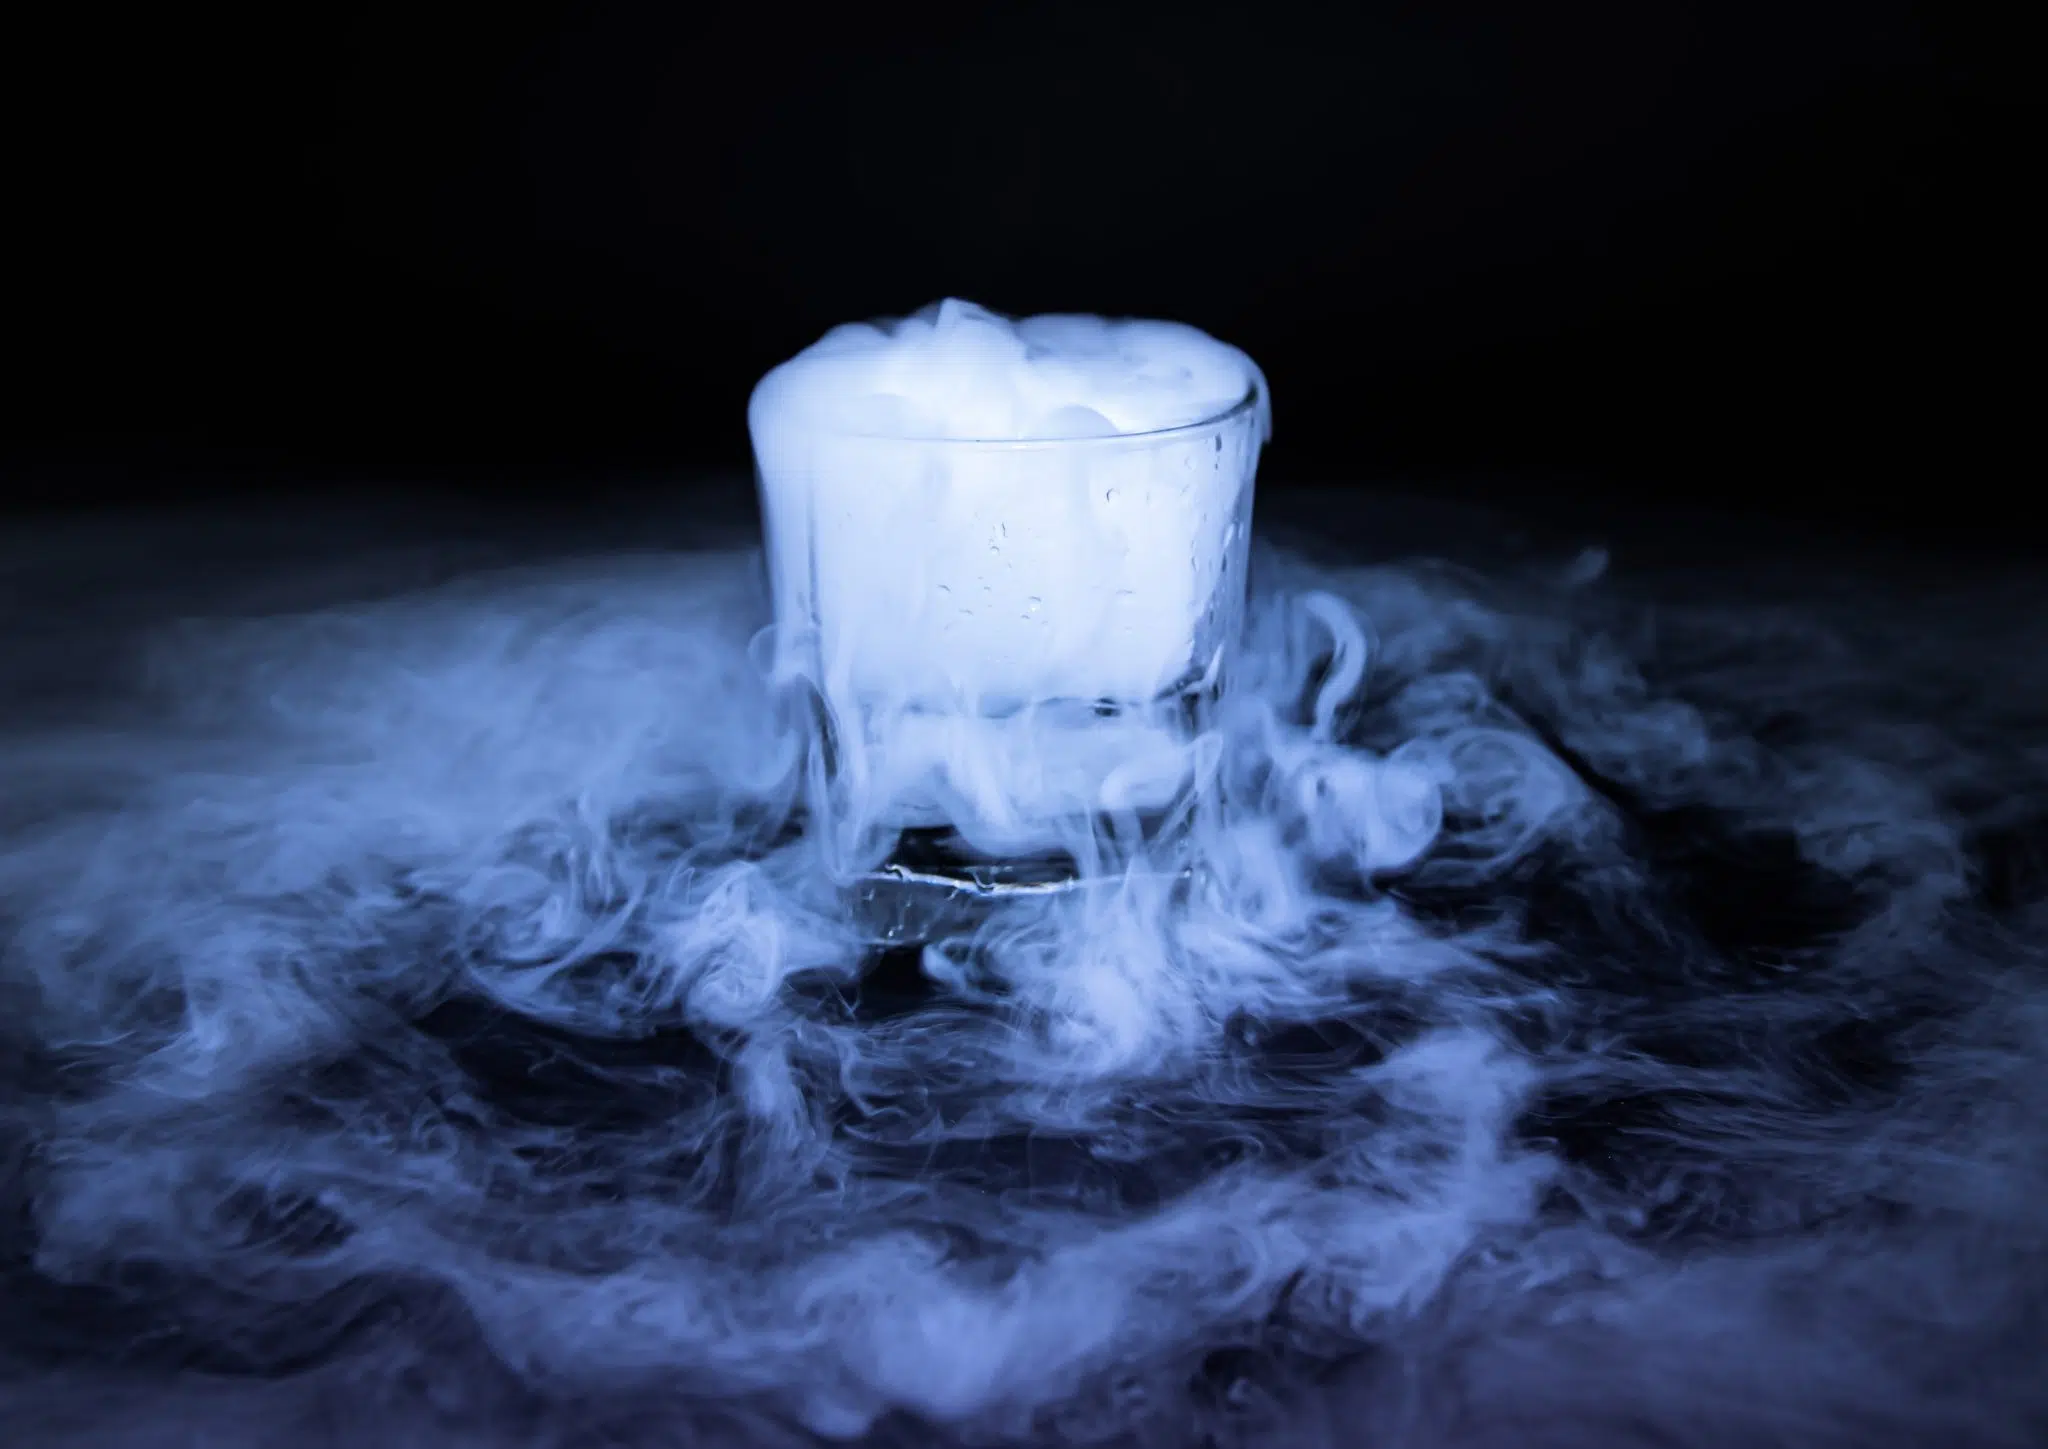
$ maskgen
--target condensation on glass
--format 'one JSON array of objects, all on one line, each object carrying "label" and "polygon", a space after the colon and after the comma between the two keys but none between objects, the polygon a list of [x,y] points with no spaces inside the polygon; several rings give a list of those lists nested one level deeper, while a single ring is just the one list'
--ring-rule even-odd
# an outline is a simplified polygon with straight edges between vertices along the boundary
[{"label": "condensation on glass", "polygon": [[1266,431],[1267,406],[1257,383],[1235,406],[1198,423],[1151,432],[1015,441],[898,438],[784,428],[754,438],[775,622],[774,674],[808,700],[817,731],[808,812],[834,871],[847,880],[932,876],[966,890],[1057,887],[1082,869],[1077,859],[1133,821],[1170,819],[1200,768],[1198,738],[1242,623],[1255,474]]}]

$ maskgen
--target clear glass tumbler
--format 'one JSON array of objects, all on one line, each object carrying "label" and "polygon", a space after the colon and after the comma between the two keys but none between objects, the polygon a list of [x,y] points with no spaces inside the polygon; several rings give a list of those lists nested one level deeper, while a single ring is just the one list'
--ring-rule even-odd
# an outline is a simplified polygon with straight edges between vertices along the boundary
[{"label": "clear glass tumbler", "polygon": [[808,698],[816,729],[807,823],[841,884],[920,883],[958,895],[1061,887],[1135,850],[1153,852],[1199,775],[1199,738],[1242,624],[1255,472],[1267,431],[1268,408],[1257,383],[1232,407],[1199,422],[1152,432],[1013,441],[934,439],[755,429],[754,447],[776,624],[773,671]]}]

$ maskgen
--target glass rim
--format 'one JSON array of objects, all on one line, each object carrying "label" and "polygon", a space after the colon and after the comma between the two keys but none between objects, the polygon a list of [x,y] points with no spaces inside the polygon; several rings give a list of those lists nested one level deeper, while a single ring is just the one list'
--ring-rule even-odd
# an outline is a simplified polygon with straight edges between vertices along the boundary
[{"label": "glass rim", "polygon": [[1185,435],[1194,435],[1222,426],[1258,409],[1262,400],[1262,384],[1254,379],[1242,397],[1224,409],[1192,422],[1143,431],[1021,439],[954,437],[888,433],[851,432],[833,429],[820,429],[821,435],[850,441],[915,444],[920,446],[996,450],[1036,450],[1090,446],[1117,446],[1162,441]]}]

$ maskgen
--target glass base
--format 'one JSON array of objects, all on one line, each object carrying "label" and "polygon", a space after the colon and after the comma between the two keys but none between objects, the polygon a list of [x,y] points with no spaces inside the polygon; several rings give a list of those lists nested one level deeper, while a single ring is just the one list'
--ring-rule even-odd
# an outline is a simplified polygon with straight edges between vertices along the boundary
[{"label": "glass base", "polygon": [[[1120,884],[1126,875],[1083,876],[1078,863],[1064,853],[995,861],[967,850],[950,830],[905,830],[888,862],[857,877],[844,892],[858,928],[868,943],[881,947],[913,946],[968,935],[1012,909],[1027,909],[1089,889]],[[1178,861],[1146,867],[1154,874],[1187,879],[1192,868]]]},{"label": "glass base", "polygon": [[[1022,813],[1036,828],[996,832],[977,829],[978,847],[945,819],[958,807],[919,787],[920,769],[883,785],[878,792],[891,803],[876,825],[896,838],[885,860],[841,885],[840,896],[864,941],[877,948],[912,947],[971,934],[1005,911],[1031,909],[1079,891],[1121,884],[1134,869],[1147,877],[1187,880],[1185,830],[1202,777],[1198,741],[1219,693],[1214,662],[1201,678],[1136,707],[1105,700],[1057,700],[1037,707],[1027,720],[1011,714],[976,716],[975,723],[993,734],[981,743],[983,760],[1004,758],[993,746],[1007,727],[1039,754],[1065,761],[1077,778],[1024,806]],[[837,770],[843,742],[833,714],[817,690],[804,687],[825,780]],[[1078,835],[1092,835],[1105,854],[1085,875],[1079,860],[1049,842]],[[1122,802],[1114,815],[1088,816],[1086,802],[1101,799],[1112,777]],[[958,728],[957,714],[908,711],[893,722],[900,727],[909,719]]]}]

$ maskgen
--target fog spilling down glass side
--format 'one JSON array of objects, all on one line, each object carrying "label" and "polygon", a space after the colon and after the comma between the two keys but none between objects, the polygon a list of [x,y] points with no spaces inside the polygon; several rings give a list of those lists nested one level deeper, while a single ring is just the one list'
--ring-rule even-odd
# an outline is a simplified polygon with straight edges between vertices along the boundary
[{"label": "fog spilling down glass side", "polygon": [[1242,624],[1255,473],[1269,418],[1262,380],[1248,367],[1243,391],[1228,405],[1192,422],[1144,431],[1104,431],[1111,411],[1067,405],[1049,420],[1092,423],[1092,435],[989,438],[882,436],[788,413],[752,421],[775,619],[774,673],[810,709],[817,730],[807,812],[837,871],[849,879],[874,871],[951,880],[959,889],[1044,887],[1131,863],[1133,851],[1156,856],[1203,772],[1201,729],[1230,669],[1230,650]]}]

